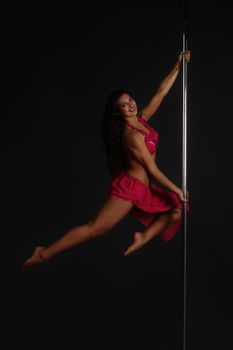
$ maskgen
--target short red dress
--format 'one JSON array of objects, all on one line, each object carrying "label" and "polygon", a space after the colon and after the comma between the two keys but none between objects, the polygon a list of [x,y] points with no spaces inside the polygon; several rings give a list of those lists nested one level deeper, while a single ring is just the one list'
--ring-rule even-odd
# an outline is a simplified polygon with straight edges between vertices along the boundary
[{"label": "short red dress", "polygon": [[[160,188],[156,185],[151,183],[147,185],[140,180],[128,174],[126,170],[121,172],[111,180],[108,190],[108,195],[112,197],[129,201],[134,205],[128,214],[130,215],[138,220],[146,227],[150,225],[160,214],[170,211],[175,208],[183,208],[183,203],[175,193]],[[152,155],[156,151],[158,144],[158,131],[153,129],[142,116],[137,116],[138,120],[143,126],[149,130],[149,133],[132,125],[127,122],[134,129],[143,134],[148,150]],[[159,237],[166,241],[170,241],[174,237],[181,227],[182,223],[182,218],[180,220],[173,222],[165,229],[158,234]],[[190,210],[189,204],[186,201],[186,211]]]}]

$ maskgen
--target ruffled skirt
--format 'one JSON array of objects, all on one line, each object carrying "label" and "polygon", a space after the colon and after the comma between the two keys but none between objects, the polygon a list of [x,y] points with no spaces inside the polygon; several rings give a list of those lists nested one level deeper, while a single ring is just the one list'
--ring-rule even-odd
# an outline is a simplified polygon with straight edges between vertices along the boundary
[{"label": "ruffled skirt", "polygon": [[[122,171],[119,175],[115,176],[113,180],[110,183],[108,190],[108,195],[112,197],[129,201],[134,205],[128,214],[135,218],[145,226],[149,226],[160,214],[170,211],[175,208],[183,208],[183,202],[179,199],[177,195],[167,190],[162,189],[151,183],[148,186],[138,179],[130,175],[126,171]],[[170,241],[180,229],[182,225],[182,217],[181,219],[173,222],[165,229],[158,234],[159,237],[166,241]],[[186,202],[186,211],[190,211],[189,204]]]}]

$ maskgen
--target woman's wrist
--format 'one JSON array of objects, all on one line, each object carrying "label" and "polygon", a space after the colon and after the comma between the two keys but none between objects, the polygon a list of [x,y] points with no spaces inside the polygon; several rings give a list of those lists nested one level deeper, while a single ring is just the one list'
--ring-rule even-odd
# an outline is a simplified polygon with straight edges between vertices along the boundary
[{"label": "woman's wrist", "polygon": [[183,192],[181,188],[177,187],[174,192],[174,193],[178,195]]},{"label": "woman's wrist", "polygon": [[178,70],[179,70],[181,66],[182,60],[178,60],[175,65],[175,69]]}]

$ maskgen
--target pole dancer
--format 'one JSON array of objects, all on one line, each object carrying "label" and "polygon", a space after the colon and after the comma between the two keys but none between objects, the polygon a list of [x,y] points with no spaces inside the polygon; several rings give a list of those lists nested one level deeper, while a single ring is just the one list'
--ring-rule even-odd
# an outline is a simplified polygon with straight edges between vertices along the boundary
[{"label": "pole dancer", "polygon": [[[105,109],[102,115],[102,127],[101,134],[103,142],[103,149],[106,153],[108,167],[112,177],[109,185],[107,199],[95,216],[85,224],[72,228],[56,241],[47,247],[37,246],[32,254],[22,265],[23,270],[47,261],[57,254],[90,239],[96,238],[108,232],[122,220],[128,214],[140,221],[146,228],[144,232],[136,231],[133,235],[133,242],[123,254],[127,256],[141,248],[154,237],[158,236],[165,241],[170,241],[181,227],[182,221],[182,204],[186,202],[188,211],[189,192],[185,192],[168,178],[159,168],[156,162],[156,154],[159,133],[148,124],[149,119],[153,116],[175,82],[184,58],[186,62],[190,61],[191,51],[181,51],[174,66],[161,82],[150,100],[140,111],[135,100],[129,91],[122,89],[115,90],[109,95]],[[151,183],[152,178],[167,189],[163,189],[156,185]]]}]

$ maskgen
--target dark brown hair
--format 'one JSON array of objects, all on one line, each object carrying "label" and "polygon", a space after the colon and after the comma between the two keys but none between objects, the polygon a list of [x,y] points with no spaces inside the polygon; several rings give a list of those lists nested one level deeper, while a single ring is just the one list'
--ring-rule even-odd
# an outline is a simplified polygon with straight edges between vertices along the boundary
[{"label": "dark brown hair", "polygon": [[132,96],[130,92],[124,89],[117,89],[112,92],[108,97],[105,109],[102,115],[101,127],[102,145],[102,149],[106,154],[107,158],[106,163],[109,170],[111,176],[115,176],[121,171],[126,169],[127,163],[127,159],[124,150],[122,146],[122,140],[121,136],[125,121],[119,114],[117,102],[121,95],[125,93]]}]

